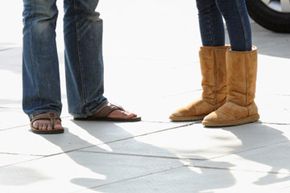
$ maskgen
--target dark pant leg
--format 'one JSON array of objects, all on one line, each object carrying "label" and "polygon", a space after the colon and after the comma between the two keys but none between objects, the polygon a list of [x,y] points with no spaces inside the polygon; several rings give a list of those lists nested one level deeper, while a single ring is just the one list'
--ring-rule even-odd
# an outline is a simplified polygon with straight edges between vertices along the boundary
[{"label": "dark pant leg", "polygon": [[201,38],[203,46],[223,46],[225,43],[224,27],[221,13],[220,12],[217,7],[215,0],[196,0],[198,11]]},{"label": "dark pant leg", "polygon": [[246,6],[245,0],[216,0],[217,5],[224,18],[226,22],[227,28],[229,34],[230,42],[232,49],[232,50],[239,51],[247,51],[251,50],[252,46],[251,28],[250,25],[249,18]]}]

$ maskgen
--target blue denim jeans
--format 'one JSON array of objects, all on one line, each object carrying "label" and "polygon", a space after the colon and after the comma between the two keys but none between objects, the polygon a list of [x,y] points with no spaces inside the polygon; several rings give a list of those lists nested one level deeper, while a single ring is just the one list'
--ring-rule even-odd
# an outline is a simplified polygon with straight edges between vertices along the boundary
[{"label": "blue denim jeans", "polygon": [[[69,112],[76,117],[85,117],[91,115],[108,100],[103,96],[104,89],[103,74],[102,39],[102,21],[99,17],[99,13],[95,12],[99,0],[64,0],[64,29],[65,51],[65,64],[67,93]],[[55,27],[58,15],[58,10],[56,4],[56,0],[23,0],[24,5],[23,18],[24,27],[23,30],[23,110],[30,118],[34,115],[50,111],[55,112],[60,115],[62,108],[58,57],[57,52]]]},{"label": "blue denim jeans", "polygon": [[251,29],[247,10],[245,0],[196,0],[197,4],[199,18],[199,22],[202,42],[204,46],[223,46],[225,43],[225,34],[224,29],[223,18],[224,18],[227,28],[231,45],[231,49],[237,51],[248,51],[252,49],[252,44]]}]

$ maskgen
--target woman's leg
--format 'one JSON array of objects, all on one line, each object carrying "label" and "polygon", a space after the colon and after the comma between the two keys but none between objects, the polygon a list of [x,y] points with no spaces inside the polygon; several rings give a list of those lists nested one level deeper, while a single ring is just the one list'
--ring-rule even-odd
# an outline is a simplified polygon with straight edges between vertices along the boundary
[{"label": "woman's leg", "polygon": [[203,46],[200,48],[199,55],[202,79],[201,83],[202,85],[202,98],[194,101],[183,107],[176,110],[169,118],[173,121],[190,121],[201,120],[207,115],[225,103],[226,95],[226,72],[225,53],[229,48],[228,46],[224,46],[225,42],[224,33],[224,27],[222,17],[216,5],[215,0],[197,0],[197,5],[198,11],[201,36]]},{"label": "woman's leg", "polygon": [[215,0],[196,0],[198,11],[201,38],[203,46],[222,46],[226,43],[225,42],[224,28],[222,16],[220,12],[217,7]]},{"label": "woman's leg", "polygon": [[251,31],[246,6],[244,0],[216,0],[219,8],[223,15],[227,24],[231,45],[231,50],[226,51],[226,61],[227,69],[226,73],[227,81],[227,99],[225,104],[205,117],[202,122],[206,126],[211,127],[232,126],[256,122],[259,118],[258,108],[254,101],[255,97],[257,72],[257,48],[252,48]]},{"label": "woman's leg", "polygon": [[216,3],[225,20],[227,27],[228,32],[231,46],[231,49],[235,51],[250,51],[252,47],[251,27],[250,26],[249,18],[246,6],[245,0],[216,0]]}]

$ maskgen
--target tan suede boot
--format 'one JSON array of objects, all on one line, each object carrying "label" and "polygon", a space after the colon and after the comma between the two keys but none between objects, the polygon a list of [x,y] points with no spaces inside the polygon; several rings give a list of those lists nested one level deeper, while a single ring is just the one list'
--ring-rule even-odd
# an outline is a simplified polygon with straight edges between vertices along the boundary
[{"label": "tan suede boot", "polygon": [[194,101],[187,105],[175,111],[169,118],[173,121],[192,121],[201,120],[207,115],[211,112],[215,110],[225,103],[226,99],[226,67],[225,56],[226,52],[229,48],[229,46],[220,46],[212,47],[204,46],[206,47],[201,47],[199,52],[201,69],[202,77],[202,87],[203,89],[202,98]]},{"label": "tan suede boot", "polygon": [[202,122],[202,124],[208,127],[227,126],[231,126],[244,124],[248,123],[255,122],[259,119],[258,109],[254,101],[255,95],[256,86],[257,68],[257,49],[255,48],[251,51],[245,51],[241,52],[237,51],[227,51],[226,55],[227,69],[227,102],[217,110],[213,112],[206,116]]}]

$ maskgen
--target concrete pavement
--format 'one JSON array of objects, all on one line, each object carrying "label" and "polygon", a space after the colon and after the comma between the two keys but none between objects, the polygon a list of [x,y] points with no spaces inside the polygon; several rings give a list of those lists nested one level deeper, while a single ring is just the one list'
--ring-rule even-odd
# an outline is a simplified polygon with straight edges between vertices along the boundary
[{"label": "concrete pavement", "polygon": [[236,127],[209,129],[205,128],[198,122],[189,122],[173,123],[168,120],[168,115],[176,108],[201,95],[200,79],[201,80],[197,54],[200,45],[199,32],[194,1],[160,0],[137,1],[127,0],[122,1],[112,0],[101,1],[99,7],[104,23],[105,95],[112,101],[118,103],[142,116],[143,121],[136,123],[119,123],[74,121],[67,111],[63,64],[63,47],[61,29],[61,11],[57,31],[62,80],[62,92],[64,107],[62,117],[66,132],[62,135],[41,136],[30,133],[28,119],[21,111],[21,25],[20,5],[15,9],[8,9],[17,4],[12,0],[5,4],[7,9],[6,15],[15,16],[3,30],[0,42],[0,193],[37,193],[41,192],[66,193],[203,193],[277,193],[290,193],[290,89],[288,85],[290,81],[290,35],[272,33],[252,22],[254,44],[259,48],[259,62],[256,100],[261,116],[260,122]]}]

